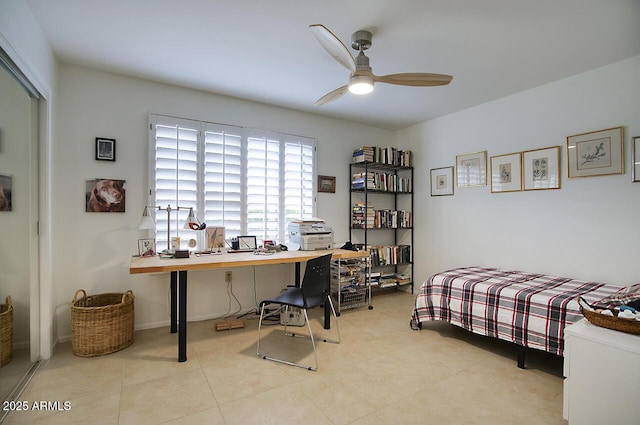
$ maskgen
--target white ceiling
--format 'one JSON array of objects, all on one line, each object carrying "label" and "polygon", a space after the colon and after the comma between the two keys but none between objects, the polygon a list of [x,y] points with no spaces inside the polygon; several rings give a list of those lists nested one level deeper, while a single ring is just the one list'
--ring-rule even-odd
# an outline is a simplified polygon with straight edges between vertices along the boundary
[{"label": "white ceiling", "polygon": [[[60,61],[103,70],[315,113],[328,115],[390,129],[397,129],[525,90],[640,54],[640,0],[110,0],[26,0]],[[346,95],[332,103],[317,108],[313,102],[328,92],[347,83],[348,71],[338,64],[320,47],[307,27],[314,23],[322,23],[330,29],[349,47],[352,32],[361,29],[373,31],[373,46],[367,52],[376,75],[404,72],[428,72],[454,75],[450,86],[424,88],[377,84],[374,93],[364,96]]]}]

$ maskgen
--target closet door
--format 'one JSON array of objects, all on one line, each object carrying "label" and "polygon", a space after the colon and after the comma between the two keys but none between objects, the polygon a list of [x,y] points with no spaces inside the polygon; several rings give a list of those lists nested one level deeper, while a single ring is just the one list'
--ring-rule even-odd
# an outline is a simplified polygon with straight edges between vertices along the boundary
[{"label": "closet door", "polygon": [[32,353],[32,343],[38,332],[38,306],[31,304],[32,297],[31,290],[38,287],[39,278],[38,241],[38,94],[27,89],[28,83],[19,74],[1,50],[0,60],[0,126],[0,305],[0,395],[0,400],[4,400],[13,395],[38,359],[37,349]]}]

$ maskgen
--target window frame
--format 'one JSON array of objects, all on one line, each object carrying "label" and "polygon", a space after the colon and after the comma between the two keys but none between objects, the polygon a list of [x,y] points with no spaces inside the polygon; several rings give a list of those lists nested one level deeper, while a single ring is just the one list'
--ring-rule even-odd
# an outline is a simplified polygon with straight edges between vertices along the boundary
[{"label": "window frame", "polygon": [[[148,160],[148,173],[147,206],[165,208],[167,205],[160,205],[157,200],[156,173],[156,125],[177,126],[197,130],[197,138],[196,204],[195,211],[199,219],[206,222],[205,217],[205,143],[205,131],[223,129],[240,135],[240,235],[248,235],[248,196],[247,192],[248,182],[247,168],[248,154],[248,137],[261,137],[278,140],[279,145],[279,200],[278,223],[286,223],[287,212],[285,208],[286,200],[284,193],[286,176],[285,161],[287,156],[285,150],[288,143],[295,143],[310,147],[312,151],[312,166],[310,182],[311,188],[310,196],[311,206],[310,217],[303,215],[304,203],[300,204],[302,218],[308,218],[316,216],[317,202],[317,141],[313,138],[309,137],[258,129],[177,117],[161,114],[149,113]],[[184,218],[177,218],[188,215],[188,208],[183,211],[182,207],[175,217],[175,212],[171,213],[171,238],[175,235],[174,227],[176,222],[180,224],[179,233],[191,232],[181,228]],[[206,231],[197,231],[195,237],[197,244],[197,250],[206,250]],[[278,243],[284,243],[287,238],[287,225],[278,224]],[[149,231],[157,242],[158,231],[157,227]],[[165,210],[159,210],[155,208],[153,214],[155,219],[156,214],[166,214]],[[262,241],[262,235],[256,235],[259,241]],[[218,223],[210,223],[214,227],[218,227]],[[226,232],[226,237],[235,236]],[[185,249],[186,244],[182,243],[181,249]],[[159,251],[164,248],[157,245]],[[174,211],[176,206],[171,205]],[[301,181],[303,185],[306,179]]]}]

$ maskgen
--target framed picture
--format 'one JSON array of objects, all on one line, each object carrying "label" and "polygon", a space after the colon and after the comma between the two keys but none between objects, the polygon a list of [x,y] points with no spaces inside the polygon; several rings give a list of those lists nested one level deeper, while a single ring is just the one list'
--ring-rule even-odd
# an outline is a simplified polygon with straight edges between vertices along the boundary
[{"label": "framed picture", "polygon": [[126,180],[119,180],[95,178],[91,179],[85,181],[85,212],[125,212],[125,204]]},{"label": "framed picture", "polygon": [[640,137],[634,137],[632,141],[632,169],[631,167],[632,175],[632,182],[640,182]]},{"label": "framed picture", "polygon": [[456,184],[459,188],[463,187],[482,186],[486,186],[486,167],[487,151],[482,151],[473,153],[456,156]]},{"label": "framed picture", "polygon": [[522,152],[495,156],[490,157],[491,181],[491,193],[522,191]]},{"label": "framed picture", "polygon": [[138,239],[138,250],[139,256],[143,257],[147,257],[156,255],[155,240],[153,239]]},{"label": "framed picture", "polygon": [[318,175],[318,192],[335,193],[336,181],[336,176],[326,176]]},{"label": "framed picture", "polygon": [[221,251],[225,246],[225,227],[207,227],[207,249],[210,251]]},{"label": "framed picture", "polygon": [[453,176],[453,172],[454,166],[446,167],[432,169],[430,170],[431,186],[431,196],[445,196],[454,194]]},{"label": "framed picture", "polygon": [[524,190],[560,189],[560,146],[551,147],[526,151],[522,153],[522,170]]},{"label": "framed picture", "polygon": [[616,127],[608,129],[570,136],[567,137],[567,149],[566,149],[568,168],[568,178],[616,174],[624,174],[623,145],[623,127]]},{"label": "framed picture", "polygon": [[95,138],[95,160],[116,161],[116,139],[100,138]]}]

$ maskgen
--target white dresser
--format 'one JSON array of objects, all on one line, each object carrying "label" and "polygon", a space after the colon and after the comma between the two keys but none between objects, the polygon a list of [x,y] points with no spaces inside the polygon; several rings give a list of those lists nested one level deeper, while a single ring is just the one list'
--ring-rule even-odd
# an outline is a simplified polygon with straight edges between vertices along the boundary
[{"label": "white dresser", "polygon": [[565,329],[563,416],[571,425],[640,424],[640,335],[634,335],[595,326],[584,319]]}]

